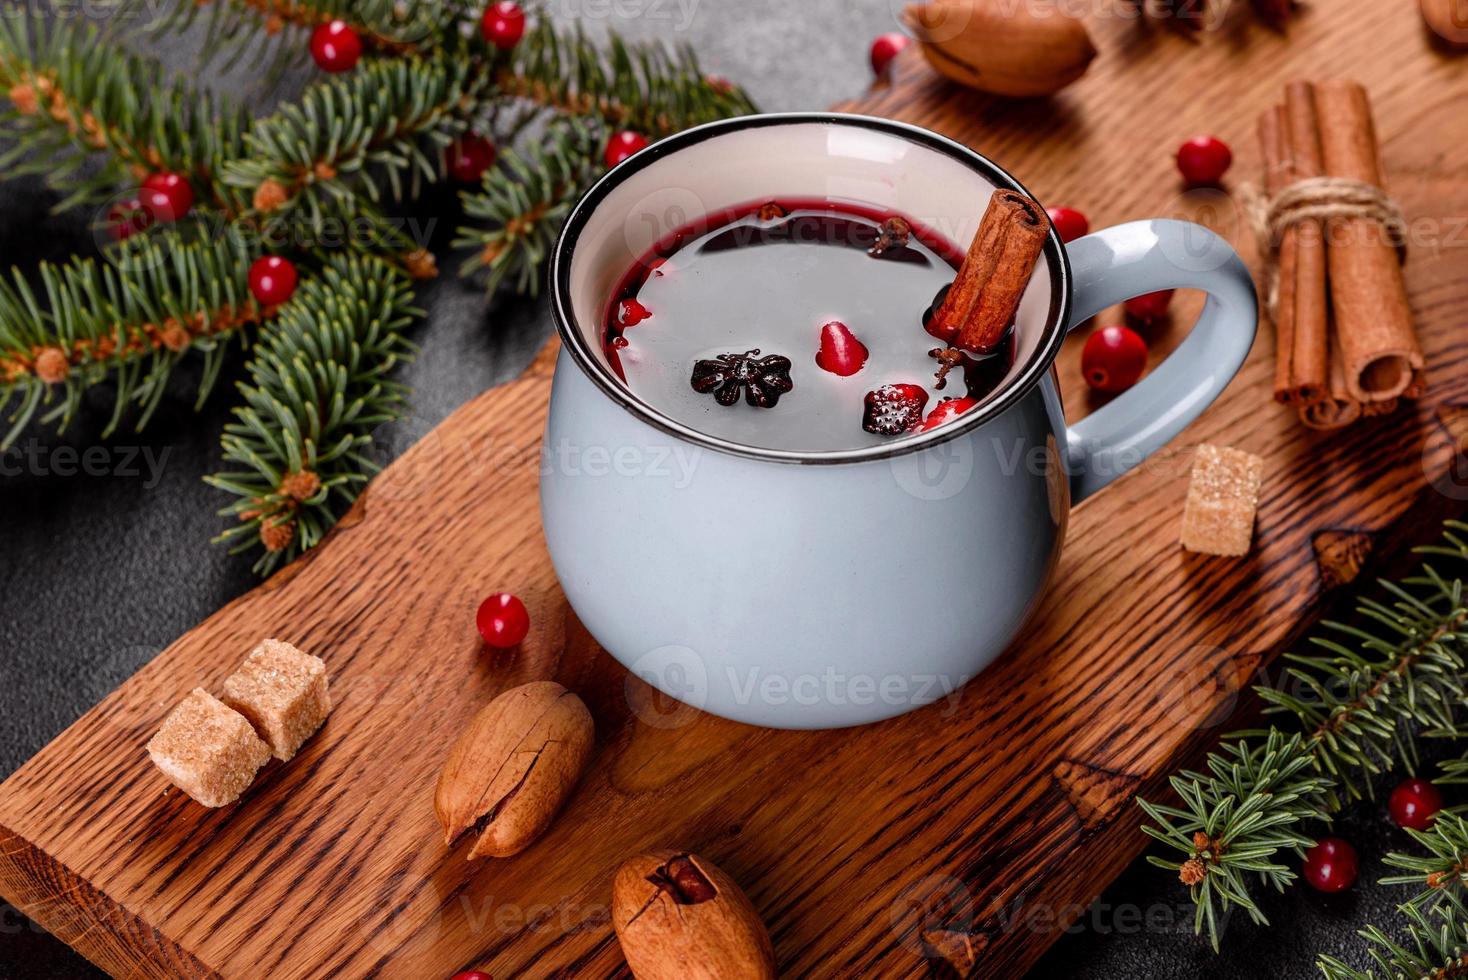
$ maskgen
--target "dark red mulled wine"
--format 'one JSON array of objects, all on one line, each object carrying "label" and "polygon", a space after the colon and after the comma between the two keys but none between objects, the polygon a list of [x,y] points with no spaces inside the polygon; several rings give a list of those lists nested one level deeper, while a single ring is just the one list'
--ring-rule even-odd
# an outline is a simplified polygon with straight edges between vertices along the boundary
[{"label": "dark red mulled wine", "polygon": [[607,308],[604,342],[608,361],[633,392],[663,413],[701,432],[746,445],[787,450],[832,451],[861,448],[952,422],[992,393],[1007,374],[1014,356],[1010,336],[988,357],[962,353],[926,330],[927,314],[962,262],[963,251],[907,217],[850,203],[826,200],[782,200],[754,204],[705,217],[661,241],[626,275]]}]

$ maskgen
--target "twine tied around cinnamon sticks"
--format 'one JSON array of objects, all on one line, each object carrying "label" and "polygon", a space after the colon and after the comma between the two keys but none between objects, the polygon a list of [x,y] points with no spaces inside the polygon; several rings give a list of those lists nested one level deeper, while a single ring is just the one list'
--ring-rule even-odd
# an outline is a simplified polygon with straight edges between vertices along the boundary
[{"label": "twine tied around cinnamon sticks", "polygon": [[1264,158],[1266,200],[1256,193],[1248,205],[1249,218],[1269,266],[1266,299],[1275,322],[1277,343],[1276,400],[1297,405],[1301,421],[1313,428],[1332,429],[1394,410],[1401,397],[1418,397],[1425,389],[1423,356],[1412,319],[1396,242],[1405,226],[1400,210],[1386,192],[1368,96],[1362,86],[1349,81],[1300,82],[1287,85],[1283,104],[1265,111],[1257,124]]},{"label": "twine tied around cinnamon sticks", "polygon": [[[1271,316],[1278,316],[1279,252],[1287,230],[1308,222],[1358,218],[1369,220],[1381,226],[1393,241],[1404,241],[1405,217],[1399,206],[1382,188],[1360,181],[1338,177],[1311,177],[1298,180],[1272,196],[1266,196],[1251,184],[1241,188],[1246,218],[1255,238],[1259,253],[1268,258],[1266,304]],[[1398,248],[1405,260],[1405,245]]]}]

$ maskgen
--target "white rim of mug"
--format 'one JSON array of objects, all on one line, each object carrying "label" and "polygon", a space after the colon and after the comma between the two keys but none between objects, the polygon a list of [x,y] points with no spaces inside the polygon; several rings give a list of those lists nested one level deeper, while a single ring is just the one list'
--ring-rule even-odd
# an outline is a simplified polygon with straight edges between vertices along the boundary
[{"label": "white rim of mug", "polygon": [[736,117],[694,127],[654,143],[610,170],[575,204],[553,249],[549,272],[552,313],[563,346],[580,369],[611,400],[643,422],[679,439],[726,454],[764,461],[812,465],[854,463],[888,459],[927,449],[970,432],[1013,407],[1049,372],[1065,338],[1072,299],[1071,270],[1062,242],[1052,226],[1043,249],[1051,277],[1051,302],[1042,338],[1014,379],[979,406],[960,416],[960,420],[926,432],[908,435],[892,443],[846,450],[818,451],[785,450],[754,446],[709,435],[669,417],[634,394],[590,348],[572,313],[570,274],[572,256],[586,223],[599,205],[625,180],[663,158],[707,140],[746,129],[774,126],[817,124],[848,126],[879,131],[938,151],[970,167],[1000,189],[1014,190],[1034,199],[1033,195],[1001,166],[960,143],[917,126],[865,115],[824,112],[820,113],[774,113]]}]

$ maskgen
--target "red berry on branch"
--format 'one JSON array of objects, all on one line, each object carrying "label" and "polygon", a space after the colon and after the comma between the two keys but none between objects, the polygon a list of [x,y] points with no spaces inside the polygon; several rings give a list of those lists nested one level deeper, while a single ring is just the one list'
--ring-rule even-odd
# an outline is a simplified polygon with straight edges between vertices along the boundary
[{"label": "red berry on branch", "polygon": [[1087,383],[1096,390],[1108,393],[1117,393],[1127,390],[1139,380],[1146,366],[1148,349],[1142,338],[1129,328],[1122,326],[1109,326],[1096,331],[1087,339],[1082,352],[1082,372]]},{"label": "red berry on branch", "polygon": [[337,73],[349,71],[357,65],[362,52],[361,38],[352,27],[342,20],[333,20],[316,27],[310,42],[311,55],[322,70]]},{"label": "red berry on branch", "polygon": [[1174,290],[1165,290],[1130,298],[1125,303],[1125,310],[1129,316],[1146,325],[1153,325],[1166,317],[1173,297]]},{"label": "red berry on branch", "polygon": [[111,224],[111,233],[116,241],[125,241],[151,227],[154,222],[154,211],[140,198],[135,198],[116,204],[108,211],[108,220]]},{"label": "red berry on branch", "polygon": [[926,432],[945,424],[977,405],[977,400],[969,397],[945,398],[931,411],[918,428],[919,432]]},{"label": "red berry on branch", "polygon": [[276,307],[288,301],[294,293],[298,280],[297,270],[291,261],[278,256],[265,256],[255,260],[249,271],[249,287],[257,302],[266,307]]},{"label": "red berry on branch", "polygon": [[486,138],[473,133],[465,135],[449,147],[446,157],[448,171],[455,180],[461,183],[471,184],[480,182],[484,175],[494,163],[497,157],[497,149],[494,143]]},{"label": "red berry on branch", "polygon": [[1404,781],[1393,790],[1389,799],[1389,810],[1392,820],[1401,827],[1417,830],[1426,830],[1433,824],[1436,814],[1444,807],[1440,792],[1431,782],[1416,778]]},{"label": "red berry on branch", "polygon": [[1089,223],[1087,218],[1083,213],[1073,209],[1061,207],[1047,209],[1047,214],[1060,237],[1064,243],[1069,243],[1088,234],[1089,230]]},{"label": "red berry on branch", "polygon": [[842,377],[848,377],[858,372],[869,358],[869,350],[850,330],[846,325],[837,320],[823,325],[819,350],[814,358],[821,369]]},{"label": "red berry on branch", "polygon": [[169,222],[180,220],[188,213],[194,202],[193,190],[187,180],[179,174],[167,171],[161,171],[148,176],[142,183],[144,203],[159,220]]},{"label": "red berry on branch", "polygon": [[605,153],[605,163],[608,168],[614,167],[649,145],[649,141],[642,134],[629,130],[625,130],[615,133],[609,140]]},{"label": "red berry on branch", "polygon": [[873,72],[880,77],[886,74],[897,55],[909,45],[912,39],[905,34],[894,32],[878,36],[871,45],[870,56]]},{"label": "red berry on branch", "polygon": [[1358,876],[1358,860],[1356,852],[1351,844],[1341,838],[1327,837],[1320,840],[1306,852],[1303,867],[1304,876],[1311,886],[1322,892],[1335,893],[1350,888]]},{"label": "red berry on branch", "polygon": [[481,33],[486,42],[503,51],[509,51],[516,47],[524,35],[526,27],[526,17],[522,8],[516,3],[503,0],[503,2],[492,3],[486,10],[481,21]]},{"label": "red berry on branch", "polygon": [[476,620],[477,628],[484,642],[491,647],[500,648],[514,647],[523,641],[529,631],[529,617],[526,607],[520,599],[510,593],[495,593],[484,600],[477,611]]},{"label": "red berry on branch", "polygon": [[1180,147],[1177,154],[1177,166],[1187,184],[1200,185],[1218,184],[1232,163],[1231,149],[1226,144],[1214,136],[1200,135],[1189,140]]}]

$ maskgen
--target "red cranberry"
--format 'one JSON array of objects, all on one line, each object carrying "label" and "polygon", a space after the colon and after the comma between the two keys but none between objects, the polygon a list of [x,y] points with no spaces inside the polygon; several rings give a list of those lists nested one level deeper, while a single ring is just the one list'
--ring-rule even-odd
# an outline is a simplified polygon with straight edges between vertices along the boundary
[{"label": "red cranberry", "polygon": [[480,971],[465,971],[455,975],[450,980],[493,980],[490,974]]},{"label": "red cranberry", "polygon": [[502,51],[509,51],[516,47],[524,35],[526,27],[526,18],[523,9],[516,3],[505,0],[490,5],[486,10],[481,21],[481,34],[486,41]]},{"label": "red cranberry", "polygon": [[180,175],[172,172],[161,171],[150,175],[142,183],[143,195],[146,205],[161,221],[170,222],[183,218],[190,210],[194,202],[194,193],[188,181]]},{"label": "red cranberry", "polygon": [[846,325],[838,321],[833,321],[823,326],[820,347],[815,359],[819,368],[842,377],[848,377],[858,372],[864,365],[869,356],[869,350],[850,330]]},{"label": "red cranberry", "polygon": [[256,300],[265,307],[275,307],[287,302],[295,291],[298,280],[297,270],[290,261],[278,256],[265,256],[255,260],[249,271],[249,287]]},{"label": "red cranberry", "polygon": [[614,134],[609,140],[605,153],[605,163],[608,168],[614,167],[649,145],[648,139],[639,133],[629,130],[625,130]]},{"label": "red cranberry", "polygon": [[1086,381],[1091,387],[1101,392],[1114,393],[1125,391],[1139,380],[1146,366],[1148,350],[1142,338],[1129,328],[1122,326],[1109,326],[1096,331],[1087,339],[1082,352],[1082,371]]},{"label": "red cranberry", "polygon": [[310,43],[311,55],[321,69],[333,73],[346,72],[355,67],[360,59],[362,51],[361,39],[355,30],[343,20],[332,20],[317,27],[313,33]]},{"label": "red cranberry", "polygon": [[1401,827],[1422,831],[1428,829],[1443,806],[1441,794],[1431,782],[1414,777],[1399,784],[1392,792],[1389,799],[1389,810],[1392,820]]},{"label": "red cranberry", "polygon": [[108,220],[111,224],[111,233],[116,241],[125,241],[151,227],[154,222],[154,210],[140,198],[134,198],[117,204],[108,211]]},{"label": "red cranberry", "polygon": [[495,144],[487,138],[472,133],[465,135],[451,145],[447,153],[447,166],[450,174],[457,182],[469,184],[479,183],[485,174],[494,163],[497,157],[497,150]]},{"label": "red cranberry", "polygon": [[1166,317],[1173,297],[1174,290],[1164,290],[1131,298],[1126,301],[1125,308],[1128,315],[1146,325],[1155,324]]},{"label": "red cranberry", "polygon": [[483,601],[476,614],[476,626],[486,645],[497,648],[511,648],[522,642],[529,631],[529,615],[521,599],[509,593],[495,593]]},{"label": "red cranberry", "polygon": [[1232,164],[1232,156],[1230,148],[1218,138],[1206,135],[1193,137],[1181,146],[1177,154],[1177,165],[1185,181],[1190,184],[1217,184]]},{"label": "red cranberry", "polygon": [[899,435],[912,430],[923,422],[923,410],[928,399],[928,393],[919,385],[907,383],[885,385],[865,395],[863,427],[866,432],[885,435]]},{"label": "red cranberry", "polygon": [[871,44],[870,55],[872,68],[875,74],[880,77],[886,74],[897,55],[911,43],[911,38],[904,34],[896,32],[879,35]]},{"label": "red cranberry", "polygon": [[1060,237],[1064,243],[1069,243],[1089,233],[1089,222],[1087,218],[1082,212],[1069,208],[1060,207],[1047,209],[1047,214]]},{"label": "red cranberry", "polygon": [[947,398],[939,402],[937,406],[930,412],[918,428],[919,432],[926,432],[945,424],[977,405],[977,400],[969,397]]},{"label": "red cranberry", "polygon": [[1342,838],[1328,837],[1322,839],[1306,852],[1303,867],[1304,876],[1311,886],[1322,892],[1335,893],[1350,888],[1358,876],[1358,859],[1354,847]]}]

